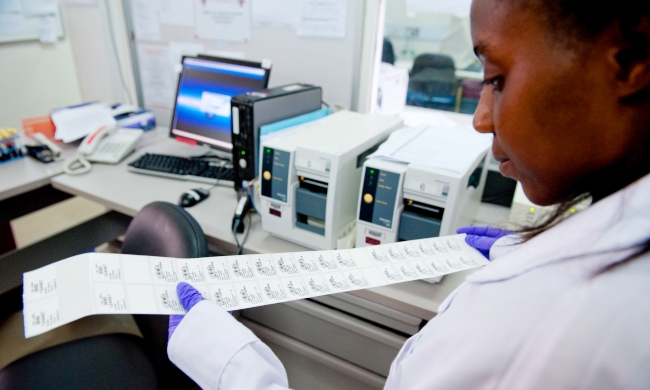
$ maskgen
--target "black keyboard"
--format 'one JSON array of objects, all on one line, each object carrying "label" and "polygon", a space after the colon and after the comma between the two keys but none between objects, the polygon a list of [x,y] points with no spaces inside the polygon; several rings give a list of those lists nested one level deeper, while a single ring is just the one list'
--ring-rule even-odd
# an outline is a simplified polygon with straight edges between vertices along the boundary
[{"label": "black keyboard", "polygon": [[136,160],[128,164],[128,169],[133,172],[191,181],[208,184],[215,184],[234,187],[234,171],[230,165],[222,161],[209,161],[198,159],[148,153],[143,155]]}]

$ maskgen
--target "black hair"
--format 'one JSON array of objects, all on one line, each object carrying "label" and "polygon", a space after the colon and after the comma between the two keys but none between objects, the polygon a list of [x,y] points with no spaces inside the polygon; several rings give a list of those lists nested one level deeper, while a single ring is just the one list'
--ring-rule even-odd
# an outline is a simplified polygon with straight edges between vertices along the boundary
[{"label": "black hair", "polygon": [[635,46],[647,46],[649,42],[644,36],[634,33],[635,28],[639,26],[643,18],[650,16],[650,2],[646,0],[513,0],[521,7],[531,9],[539,14],[549,26],[549,31],[553,31],[556,36],[561,37],[565,40],[577,42],[592,39],[598,36],[615,23],[618,22],[625,39]]}]

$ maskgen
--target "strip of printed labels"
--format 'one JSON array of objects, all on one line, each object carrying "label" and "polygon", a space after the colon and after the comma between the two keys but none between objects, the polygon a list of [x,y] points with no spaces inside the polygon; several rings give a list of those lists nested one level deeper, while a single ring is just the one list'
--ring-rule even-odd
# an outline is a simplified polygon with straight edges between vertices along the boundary
[{"label": "strip of printed labels", "polygon": [[181,259],[118,254],[88,253],[68,258],[24,274],[23,289],[25,338],[38,335],[83,317],[95,314],[181,314],[185,312],[176,293],[177,284],[183,281],[191,284],[206,298],[226,310],[236,310],[330,294],[375,287],[444,275],[485,265],[489,262],[475,249],[466,244],[463,235],[448,236],[344,250],[316,251]]}]

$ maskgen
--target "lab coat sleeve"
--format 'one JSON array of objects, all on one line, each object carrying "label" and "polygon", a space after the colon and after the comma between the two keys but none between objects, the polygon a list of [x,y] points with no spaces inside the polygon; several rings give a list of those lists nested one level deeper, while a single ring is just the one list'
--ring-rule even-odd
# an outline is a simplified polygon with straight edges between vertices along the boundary
[{"label": "lab coat sleeve", "polygon": [[284,367],[268,346],[263,343],[248,329],[212,302],[205,300],[194,306],[176,328],[168,344],[168,355],[171,361],[190,377],[203,389],[235,389],[239,390],[252,389],[277,390],[288,388],[288,381]]},{"label": "lab coat sleeve", "polygon": [[522,239],[519,235],[513,234],[502,237],[495,241],[489,252],[489,260],[492,261],[509,253],[518,248],[522,242]]}]

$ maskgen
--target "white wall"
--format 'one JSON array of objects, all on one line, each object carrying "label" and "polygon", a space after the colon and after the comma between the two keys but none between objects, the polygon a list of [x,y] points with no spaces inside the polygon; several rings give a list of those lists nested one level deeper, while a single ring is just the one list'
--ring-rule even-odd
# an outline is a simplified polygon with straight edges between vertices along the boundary
[{"label": "white wall", "polygon": [[76,73],[79,83],[81,98],[84,102],[96,101],[113,102],[113,89],[110,76],[109,55],[105,43],[102,14],[99,7],[93,6],[67,6],[63,9],[67,17],[67,29],[71,47],[71,52],[76,69]]},{"label": "white wall", "polygon": [[[42,44],[37,41],[30,41],[0,44],[0,119],[0,127],[11,127],[22,129],[20,119],[49,114],[52,109],[91,101],[116,102],[128,102],[117,68],[117,62],[108,35],[105,2],[94,6],[61,6],[64,28],[64,38],[59,40],[54,44]],[[133,80],[124,24],[123,14],[120,2],[112,2],[113,30],[116,35],[116,48],[120,53],[120,58],[126,85],[132,96],[130,100],[135,102]]]},{"label": "white wall", "polygon": [[[54,44],[42,44],[37,41],[29,41],[0,44],[0,127],[11,127],[22,129],[20,119],[48,114],[53,108],[76,104],[82,102],[79,83],[77,79],[70,41],[66,28],[65,37]],[[64,27],[66,17],[64,12]]]}]

